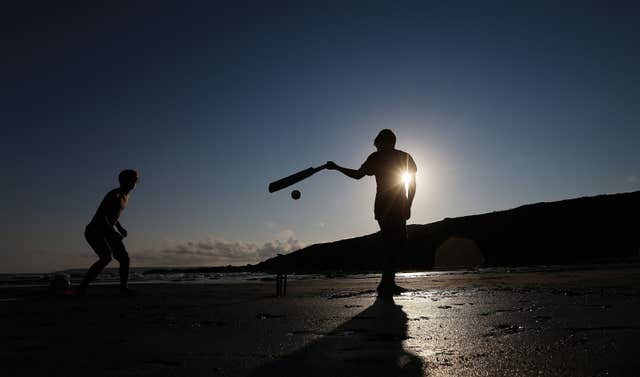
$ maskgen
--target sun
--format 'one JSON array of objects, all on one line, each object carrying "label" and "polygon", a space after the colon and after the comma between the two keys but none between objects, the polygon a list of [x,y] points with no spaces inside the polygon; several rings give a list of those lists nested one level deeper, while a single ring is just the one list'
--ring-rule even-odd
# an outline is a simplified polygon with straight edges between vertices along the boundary
[{"label": "sun", "polygon": [[404,172],[403,174],[402,172],[402,181],[406,187],[407,186],[410,184],[411,180],[411,176],[408,172]]},{"label": "sun", "polygon": [[408,192],[409,186],[411,182],[412,177],[410,176],[412,175],[407,172],[403,172],[401,178],[404,185],[405,191],[407,194]]}]

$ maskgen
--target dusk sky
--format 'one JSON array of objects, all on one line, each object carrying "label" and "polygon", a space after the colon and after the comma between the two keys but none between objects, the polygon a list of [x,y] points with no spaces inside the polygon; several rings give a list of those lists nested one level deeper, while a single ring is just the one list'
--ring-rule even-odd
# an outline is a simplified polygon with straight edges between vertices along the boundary
[{"label": "dusk sky", "polygon": [[392,128],[398,137],[397,147],[412,154],[418,166],[417,193],[409,223],[422,224],[452,217],[512,208],[527,203],[636,190],[640,187],[640,7],[637,2],[452,1],[380,2],[373,1],[155,2],[112,1],[108,2],[46,2],[2,11],[2,116],[0,159],[2,186],[0,272],[47,272],[71,268],[87,268],[96,258],[82,234],[104,194],[116,186],[120,169],[136,168],[142,177],[120,221],[130,231],[126,240],[133,266],[244,265],[315,243],[369,234],[379,230],[372,213],[376,182],[371,176],[355,182],[334,171],[323,171],[291,188],[303,191],[299,201],[289,198],[290,189],[268,194],[268,182],[329,160],[357,169],[373,150],[373,139],[381,128]]}]

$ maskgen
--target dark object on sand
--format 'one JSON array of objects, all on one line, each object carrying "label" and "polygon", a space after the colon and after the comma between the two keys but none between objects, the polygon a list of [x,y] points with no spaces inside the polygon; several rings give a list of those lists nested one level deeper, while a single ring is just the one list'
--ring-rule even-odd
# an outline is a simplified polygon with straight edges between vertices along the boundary
[{"label": "dark object on sand", "polygon": [[71,292],[71,288],[70,275],[63,273],[59,273],[54,276],[50,283],[49,288],[49,292],[54,295],[69,295]]},{"label": "dark object on sand", "polygon": [[276,276],[276,296],[278,297],[282,296],[286,296],[287,288],[287,283],[288,277],[286,273],[278,273]]},{"label": "dark object on sand", "polygon": [[303,180],[320,171],[326,169],[326,164],[319,167],[313,168],[313,167],[303,170],[281,179],[270,183],[268,189],[270,193],[283,189]]},{"label": "dark object on sand", "polygon": [[291,193],[291,195],[292,199],[297,200],[301,197],[301,192],[298,190],[293,190]]}]

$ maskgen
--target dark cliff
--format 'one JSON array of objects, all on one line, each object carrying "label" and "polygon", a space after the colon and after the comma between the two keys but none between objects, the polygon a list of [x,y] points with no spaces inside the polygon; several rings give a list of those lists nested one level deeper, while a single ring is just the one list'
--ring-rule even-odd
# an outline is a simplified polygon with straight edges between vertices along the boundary
[{"label": "dark cliff", "polygon": [[[640,248],[640,191],[636,192],[598,196],[526,205],[508,210],[456,218],[451,218],[425,225],[408,225],[409,240],[407,249],[398,255],[398,268],[404,270],[418,270],[455,265],[507,265],[558,264],[573,263],[604,258],[621,258],[637,256]],[[310,246],[286,255],[277,256],[251,267],[257,271],[269,271],[286,270],[290,272],[363,271],[380,270],[382,251],[378,232],[370,235]]]}]

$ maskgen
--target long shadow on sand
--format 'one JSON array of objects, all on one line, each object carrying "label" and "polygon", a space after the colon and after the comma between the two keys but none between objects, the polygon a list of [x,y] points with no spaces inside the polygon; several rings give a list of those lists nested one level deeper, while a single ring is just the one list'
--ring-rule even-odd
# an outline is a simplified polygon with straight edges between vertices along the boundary
[{"label": "long shadow on sand", "polygon": [[370,307],[313,343],[253,371],[249,376],[348,376],[352,377],[363,376],[424,376],[423,361],[418,356],[404,350],[402,343],[407,337],[407,316],[392,299],[377,299]]}]

